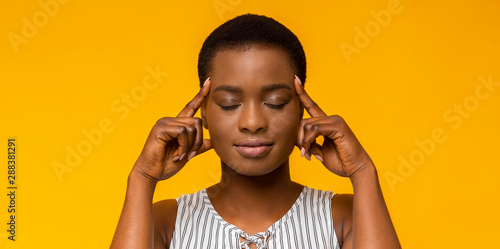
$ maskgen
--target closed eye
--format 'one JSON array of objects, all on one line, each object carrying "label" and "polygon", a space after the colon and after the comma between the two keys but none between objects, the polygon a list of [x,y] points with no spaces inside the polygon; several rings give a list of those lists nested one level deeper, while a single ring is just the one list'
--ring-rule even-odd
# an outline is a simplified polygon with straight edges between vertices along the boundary
[{"label": "closed eye", "polygon": [[237,109],[239,106],[240,105],[233,105],[229,106],[219,105],[220,106],[222,110],[224,110],[228,111]]},{"label": "closed eye", "polygon": [[269,104],[264,104],[267,106],[272,109],[283,109],[284,107],[287,103],[284,103],[279,105]]}]

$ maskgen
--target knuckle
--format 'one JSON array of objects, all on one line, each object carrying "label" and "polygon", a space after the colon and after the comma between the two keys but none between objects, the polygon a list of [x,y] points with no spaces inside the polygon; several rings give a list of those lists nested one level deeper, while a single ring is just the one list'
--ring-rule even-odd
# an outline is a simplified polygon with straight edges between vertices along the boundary
[{"label": "knuckle", "polygon": [[158,119],[155,124],[156,125],[162,125],[167,123],[169,119],[168,117],[163,117],[159,119]]},{"label": "knuckle", "polygon": [[188,133],[188,129],[184,126],[180,126],[179,129],[179,134],[187,134]]},{"label": "knuckle", "polygon": [[197,140],[199,141],[195,141],[194,146],[193,146],[196,150],[202,147],[203,143],[201,140]]},{"label": "knuckle", "polygon": [[196,128],[193,126],[187,126],[186,128],[189,133],[192,133],[196,132]]},{"label": "knuckle", "polygon": [[191,101],[188,102],[185,106],[185,108],[189,108],[192,107],[193,103],[192,99]]},{"label": "knuckle", "polygon": [[318,106],[318,104],[314,101],[311,99],[310,99],[306,102],[308,103],[305,103],[307,109],[311,109]]},{"label": "knuckle", "polygon": [[310,129],[313,131],[317,132],[318,130],[319,132],[319,125],[318,124],[314,124],[312,125],[311,125]]},{"label": "knuckle", "polygon": [[202,121],[201,118],[194,118],[193,123],[195,126],[201,126],[202,125]]},{"label": "knuckle", "polygon": [[341,116],[337,115],[333,115],[329,117],[333,120],[333,121],[337,123],[341,122],[345,122],[345,121]]},{"label": "knuckle", "polygon": [[299,121],[299,127],[304,127],[306,123],[306,119],[303,119]]},{"label": "knuckle", "polygon": [[306,123],[305,122],[304,127],[306,130],[311,130],[314,124],[310,123]]}]

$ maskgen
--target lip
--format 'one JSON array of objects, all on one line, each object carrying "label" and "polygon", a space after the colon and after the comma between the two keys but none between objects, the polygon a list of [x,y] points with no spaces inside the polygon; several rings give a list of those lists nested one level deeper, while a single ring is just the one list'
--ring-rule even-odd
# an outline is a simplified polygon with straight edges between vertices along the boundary
[{"label": "lip", "polygon": [[273,143],[261,140],[246,140],[244,141],[234,145],[236,149],[239,153],[245,157],[252,158],[256,158],[265,156],[273,146]]}]

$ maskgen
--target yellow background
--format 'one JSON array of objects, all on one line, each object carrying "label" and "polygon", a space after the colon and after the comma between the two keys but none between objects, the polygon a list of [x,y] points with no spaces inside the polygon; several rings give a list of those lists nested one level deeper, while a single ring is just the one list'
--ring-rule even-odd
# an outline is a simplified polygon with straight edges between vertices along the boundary
[{"label": "yellow background", "polygon": [[[388,0],[366,1],[261,1],[239,0],[193,1],[103,1],[91,0],[39,1],[53,3],[48,10],[35,0],[3,1],[0,5],[0,99],[2,164],[0,171],[1,193],[7,193],[7,137],[16,137],[18,153],[17,233],[15,242],[7,240],[7,195],[0,195],[0,248],[105,248],[109,246],[123,203],[127,176],[145,141],[146,136],[156,120],[164,116],[174,116],[198,90],[196,65],[198,52],[206,36],[225,20],[247,12],[263,14],[273,17],[287,26],[299,37],[305,49],[308,62],[307,91],[326,112],[343,116],[362,142],[378,167],[381,184],[403,248],[491,248],[497,246],[500,218],[499,190],[500,86],[484,87],[478,77],[500,83],[500,15],[500,1],[460,1],[400,0],[397,10],[382,26],[372,13],[384,13],[399,2]],[[194,159],[176,176],[158,185],[155,200],[177,197],[181,194],[194,192],[214,183],[219,175],[219,162],[212,151]],[[349,181],[331,174],[317,161],[307,162],[296,150],[291,157],[293,178],[303,184],[340,193],[352,191]],[[69,151],[91,143],[84,133],[100,129],[99,122],[111,122],[101,140],[83,150],[88,153],[70,167],[66,161]],[[147,68],[163,72],[156,87],[144,88],[143,79],[155,83]],[[57,175],[53,166],[58,163],[73,170]],[[347,56],[340,47],[355,46],[357,52]],[[359,28],[369,39],[355,41]],[[434,147],[429,144],[434,132],[441,132],[434,141]],[[128,106],[121,96],[133,96]],[[403,168],[401,158],[412,164]],[[26,20],[37,28],[28,30]],[[456,112],[461,104],[463,113]],[[426,147],[418,146],[426,140]]]}]

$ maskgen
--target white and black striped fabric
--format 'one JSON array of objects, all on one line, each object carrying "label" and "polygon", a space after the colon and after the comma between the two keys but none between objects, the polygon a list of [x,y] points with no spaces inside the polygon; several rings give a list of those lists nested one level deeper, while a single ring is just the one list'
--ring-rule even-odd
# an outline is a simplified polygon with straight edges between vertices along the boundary
[{"label": "white and black striped fabric", "polygon": [[331,191],[324,191],[305,187],[289,211],[266,231],[250,236],[237,227],[225,221],[212,206],[205,189],[190,195],[182,195],[177,199],[178,210],[170,249],[198,249],[202,248],[219,249],[248,249],[248,242],[244,243],[240,238],[253,238],[258,249],[280,249],[284,248],[305,249],[340,249],[333,225],[331,202],[334,195]]}]

